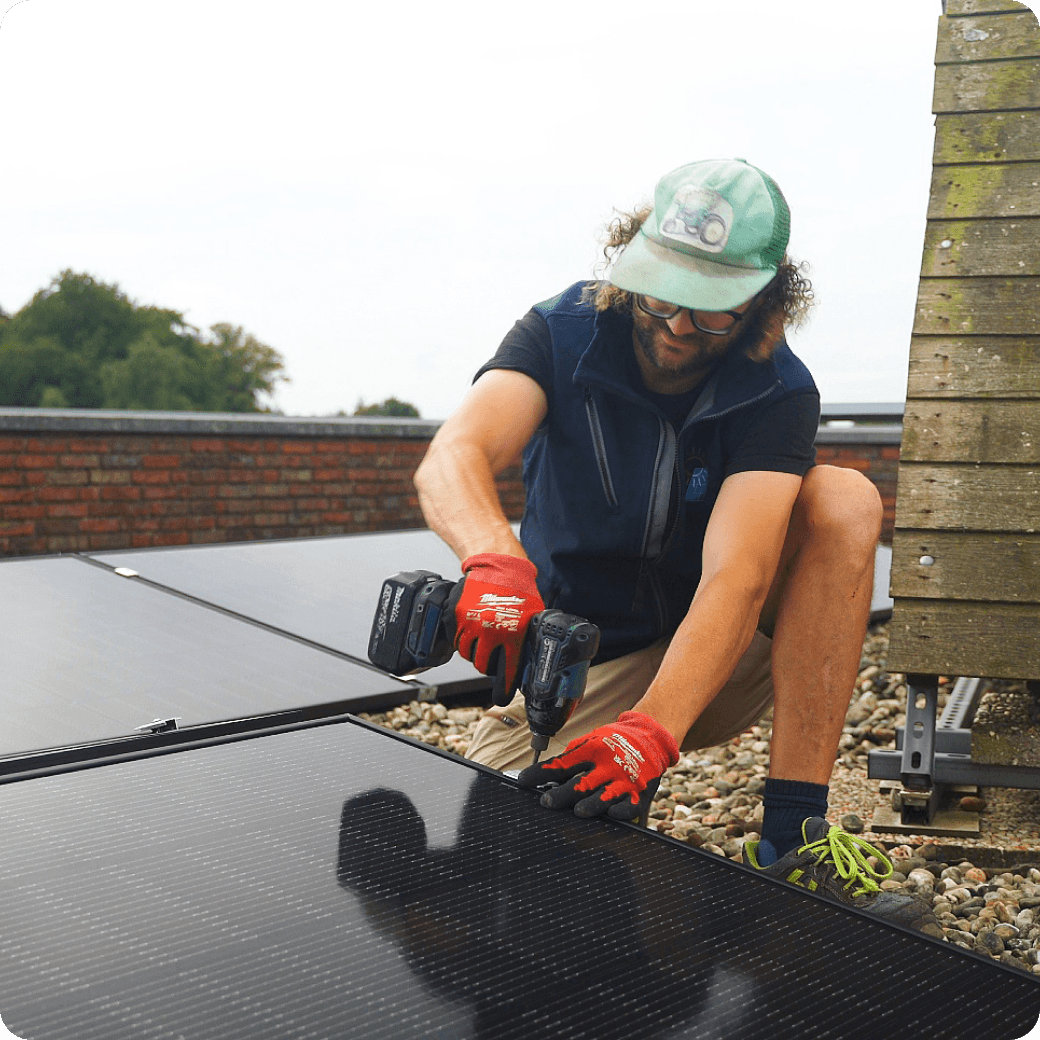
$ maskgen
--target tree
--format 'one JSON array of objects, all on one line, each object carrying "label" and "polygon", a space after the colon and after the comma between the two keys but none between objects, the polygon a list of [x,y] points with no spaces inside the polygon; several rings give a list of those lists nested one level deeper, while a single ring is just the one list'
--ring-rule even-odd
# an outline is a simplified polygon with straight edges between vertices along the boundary
[{"label": "tree", "polygon": [[20,406],[261,412],[260,395],[272,393],[278,381],[287,381],[282,356],[236,326],[215,324],[206,339],[177,311],[133,303],[116,285],[106,285],[87,275],[66,270],[16,314],[0,322],[0,404]]},{"label": "tree", "polygon": [[366,405],[360,398],[354,412],[354,416],[419,417],[420,413],[413,405],[399,400],[394,397],[390,397],[377,404]]}]

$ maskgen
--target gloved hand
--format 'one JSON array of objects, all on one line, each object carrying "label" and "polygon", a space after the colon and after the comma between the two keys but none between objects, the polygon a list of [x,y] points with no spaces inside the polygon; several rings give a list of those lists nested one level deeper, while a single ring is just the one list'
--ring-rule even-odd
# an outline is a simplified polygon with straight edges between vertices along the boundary
[{"label": "gloved hand", "polygon": [[543,792],[540,804],[551,809],[572,808],[578,817],[590,817],[605,814],[616,820],[631,821],[644,818],[664,772],[678,761],[679,749],[674,737],[651,717],[640,712],[628,711],[621,714],[616,723],[606,725],[572,741],[560,755],[524,769],[518,776],[519,787],[532,788],[554,782],[561,785]]},{"label": "gloved hand", "polygon": [[545,608],[535,582],[536,567],[528,560],[501,554],[485,553],[468,557],[462,564],[464,576],[452,591],[446,606],[456,621],[454,645],[461,656],[471,661],[480,672],[487,675],[498,673],[504,681],[504,687],[496,686],[495,703],[506,704],[511,698],[519,680],[517,672],[524,639],[530,619]]}]

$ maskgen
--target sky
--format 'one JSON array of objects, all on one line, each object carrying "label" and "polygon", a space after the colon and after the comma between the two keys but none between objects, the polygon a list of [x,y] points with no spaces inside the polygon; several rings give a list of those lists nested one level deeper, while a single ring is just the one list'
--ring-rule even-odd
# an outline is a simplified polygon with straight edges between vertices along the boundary
[{"label": "sky", "polygon": [[810,322],[789,341],[813,372],[825,403],[903,401],[931,175],[933,62],[941,0],[908,0],[894,8],[820,0],[714,2],[529,0],[509,7],[481,2],[354,4],[316,0],[287,5],[257,0],[0,0],[0,130],[0,307],[13,314],[67,267],[117,286],[135,302],[177,310],[198,329],[229,321],[281,352],[290,378],[267,403],[288,415],[329,415],[393,396],[416,405],[424,418],[443,419],[458,406],[475,372],[530,306],[597,272],[604,228],[616,212],[648,200],[663,173],[698,158],[743,157],[775,177],[792,208],[791,256],[807,262],[818,302]]}]

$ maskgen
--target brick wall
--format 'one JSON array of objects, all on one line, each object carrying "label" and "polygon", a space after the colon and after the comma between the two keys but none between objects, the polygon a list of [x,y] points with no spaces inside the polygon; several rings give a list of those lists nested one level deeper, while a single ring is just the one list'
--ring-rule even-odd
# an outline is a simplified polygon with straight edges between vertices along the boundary
[{"label": "brick wall", "polygon": [[[291,419],[274,416],[227,416],[61,410],[0,409],[0,554],[19,555],[212,543],[406,529],[424,526],[411,478],[439,423],[421,420],[345,419]],[[898,426],[893,444],[852,439],[855,430],[820,431],[819,460],[860,469],[878,484],[886,501],[886,532],[890,540],[898,447]],[[518,521],[524,502],[518,469],[501,477],[499,488],[508,517]]]}]

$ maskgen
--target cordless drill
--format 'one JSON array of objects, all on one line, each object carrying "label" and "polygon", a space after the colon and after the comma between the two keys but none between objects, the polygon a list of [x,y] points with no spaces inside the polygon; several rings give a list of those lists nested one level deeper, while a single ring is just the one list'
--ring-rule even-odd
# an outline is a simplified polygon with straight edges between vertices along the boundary
[{"label": "cordless drill", "polygon": [[[533,616],[526,631],[517,675],[532,736],[531,745],[536,763],[549,741],[569,719],[583,696],[590,662],[599,648],[599,629],[583,618],[550,608]],[[446,663],[454,652],[455,619],[446,605],[455,584],[430,571],[419,570],[398,573],[384,581],[373,623],[368,652],[372,664],[393,675],[409,675]],[[503,658],[500,663],[491,698],[496,705],[505,706],[512,698],[514,689],[506,689]]]}]

